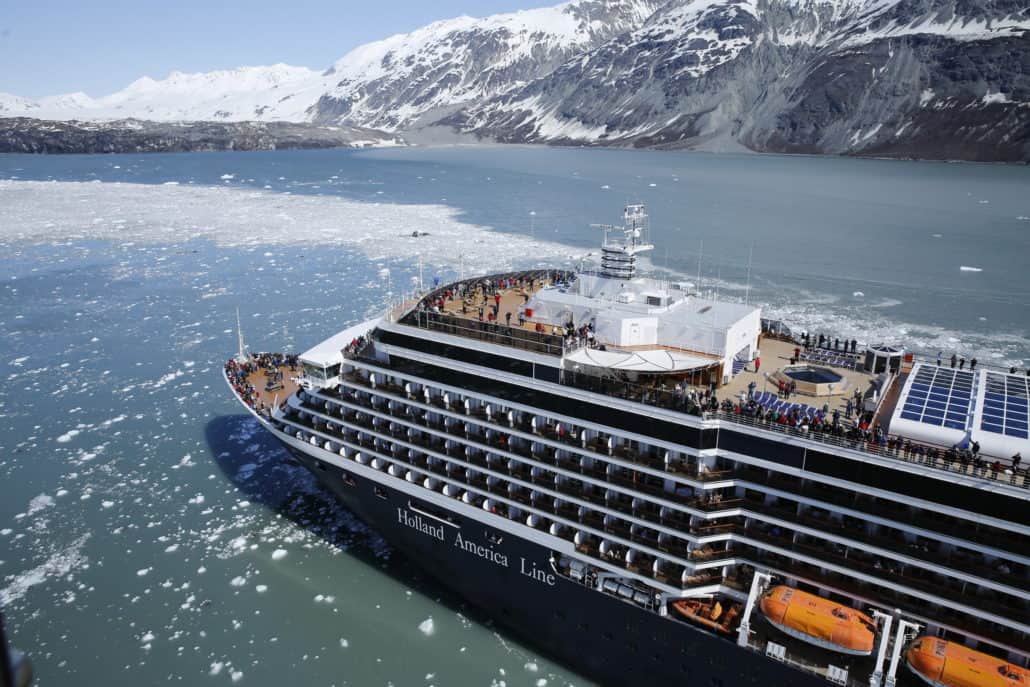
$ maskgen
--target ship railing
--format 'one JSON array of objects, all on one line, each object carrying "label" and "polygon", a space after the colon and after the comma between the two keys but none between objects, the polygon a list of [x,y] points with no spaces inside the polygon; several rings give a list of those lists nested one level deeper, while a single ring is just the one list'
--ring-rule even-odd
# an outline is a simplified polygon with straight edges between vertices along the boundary
[{"label": "ship railing", "polygon": [[561,336],[530,331],[493,322],[486,322],[428,311],[414,311],[404,318],[403,324],[410,326],[495,344],[548,355],[561,356],[566,347]]},{"label": "ship railing", "polygon": [[[748,414],[718,410],[705,413],[704,418],[731,422],[821,443],[920,466],[926,468],[1030,489],[1030,482],[1027,478],[1027,469],[1014,467],[1011,458],[1003,458],[981,454],[981,465],[976,465],[972,460],[963,460],[952,448],[924,443],[907,442],[911,446],[920,448],[918,452],[906,451],[900,447],[891,448],[874,439],[856,438],[780,424],[774,421],[757,419]],[[935,449],[938,454],[936,458],[929,458],[928,449]],[[1000,464],[1000,469],[993,468],[994,463]]]},{"label": "ship railing", "polygon": [[[748,646],[752,649],[769,657],[800,669],[804,671],[826,677],[828,672],[828,665],[821,665],[799,657],[791,653],[788,647],[779,642],[772,642],[784,647],[785,651],[781,654],[774,655],[766,650],[771,640],[765,639],[760,640],[751,636],[748,640]],[[860,680],[849,673],[846,685],[848,687],[868,687],[868,680]]]}]

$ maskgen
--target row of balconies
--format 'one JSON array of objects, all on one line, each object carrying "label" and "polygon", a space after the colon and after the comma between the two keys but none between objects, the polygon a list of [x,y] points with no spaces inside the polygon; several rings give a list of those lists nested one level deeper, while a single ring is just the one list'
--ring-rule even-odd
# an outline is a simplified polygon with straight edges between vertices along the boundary
[{"label": "row of balconies", "polygon": [[[752,527],[746,534],[766,533],[765,540],[778,545],[787,544],[789,549],[805,553],[829,562],[834,559],[844,567],[863,569],[876,576],[890,575],[893,579],[900,570],[915,571],[905,582],[931,593],[937,593],[941,589],[940,580],[953,580],[942,576],[935,580],[930,572],[893,561],[880,565],[871,560],[866,564],[860,551],[810,537],[812,544],[794,534],[784,539],[768,533],[769,529]],[[492,462],[487,454],[468,454],[467,450],[437,436],[424,442],[425,447],[462,462],[466,466],[477,466],[508,474],[514,478],[549,489],[555,489],[581,501],[587,495],[597,497],[599,505],[619,508],[608,495],[592,494],[574,480],[561,480],[559,475],[546,474],[535,467],[495,458]],[[592,525],[604,532],[632,542],[659,549],[695,562],[700,558],[691,554],[689,543],[668,537],[662,542],[663,535],[619,519],[597,513],[592,514],[582,507],[577,509],[555,497],[552,512],[587,525]],[[463,476],[456,463],[436,462],[437,472],[498,494],[505,494],[505,484],[491,484],[485,476],[467,472]],[[506,495],[521,503],[547,512],[551,507],[542,493],[529,486],[518,485],[514,490],[508,482]],[[688,527],[696,533],[696,529],[687,524],[660,517],[661,513],[631,502],[631,514],[642,519],[657,515],[661,524]],[[383,433],[388,427],[376,427],[370,415],[362,422],[355,412],[349,419],[372,432]],[[406,461],[418,467],[433,468],[433,458],[417,457]],[[395,428],[394,433],[416,446],[422,443],[408,433]],[[372,449],[379,448],[374,439],[357,436],[359,445]],[[1020,603],[1013,598],[994,599],[995,605]],[[404,449],[399,452],[391,448],[395,457],[403,457]],[[719,551],[724,556],[732,555],[724,546]],[[700,560],[712,559],[708,551]]]},{"label": "row of balconies", "polygon": [[[439,392],[429,394],[431,406],[450,412],[467,415],[507,429],[514,429],[564,443],[578,453],[583,449],[669,474],[677,481],[684,479],[703,483],[718,480],[753,480],[758,487],[767,486],[876,516],[884,516],[915,528],[926,529],[1023,556],[1030,556],[1030,538],[1014,536],[1009,532],[972,521],[913,507],[904,503],[875,497],[864,493],[721,459],[714,468],[692,457],[667,460],[655,446],[638,449],[611,440],[612,435],[590,436],[593,431],[572,426],[560,433],[553,429],[558,421],[548,419],[542,427],[534,427],[528,414],[501,408],[493,411],[492,406],[473,397],[464,398]],[[345,375],[346,381],[389,394],[402,401],[420,403],[416,396],[417,383],[397,384],[378,372],[374,386],[363,371],[354,370]],[[508,421],[509,411],[513,421]]]},{"label": "row of balconies", "polygon": [[[507,480],[496,475],[471,472],[472,468],[424,454],[410,455],[410,450],[396,450],[394,446],[357,430],[341,432],[298,413],[286,418],[288,426],[299,426],[331,438],[326,441],[332,451],[334,440],[346,450],[347,444],[356,448],[345,457],[354,458],[358,449],[365,449],[374,457],[358,456],[358,461],[414,483],[427,483],[426,478],[439,477],[436,487],[443,487],[443,493],[503,516],[578,544],[594,543],[605,553],[597,559],[611,564],[614,559],[624,562],[619,566],[633,573],[647,568],[649,577],[665,579],[681,578],[683,585],[695,586],[688,572],[694,565],[730,557],[726,543],[694,547],[687,541],[665,532],[656,531],[638,523],[629,523],[584,506],[577,506],[556,496],[534,489],[532,484],[521,483],[517,477]],[[309,440],[316,435],[308,434],[300,438]],[[456,453],[453,459],[460,460],[461,456]]]},{"label": "row of balconies", "polygon": [[[996,547],[1000,556],[1009,551],[1030,556],[1030,538],[1015,536],[990,526],[901,504],[863,493],[741,464],[733,467],[727,460],[725,469],[709,470],[695,459],[670,462],[658,456],[655,449],[638,451],[625,445],[610,447],[604,438],[596,437],[582,441],[583,447],[599,454],[617,457],[637,465],[704,482],[719,479],[754,480],[758,487],[766,485],[875,516],[884,516],[920,528],[926,527],[952,537],[964,538],[973,543]],[[1027,567],[1016,560],[992,561],[989,557],[980,564],[972,560],[977,575],[1008,584],[1026,585],[1028,577]],[[521,416],[516,422],[498,423],[507,429],[510,424],[514,428],[580,448],[572,438],[583,436],[574,426],[568,432],[558,433],[545,426],[538,431],[527,417]],[[453,411],[464,409],[477,419],[507,418],[507,412],[487,412],[484,406],[477,406],[464,400],[445,398],[444,394],[431,395],[436,407]],[[408,403],[414,395],[409,388],[387,381],[375,383],[375,390],[384,389]],[[350,377],[372,389],[372,384],[359,373],[350,373]],[[534,459],[540,458],[523,448],[513,447],[513,451]],[[945,560],[930,556],[922,556],[930,562],[948,564]],[[899,552],[919,557],[920,550],[913,549]],[[622,484],[645,490],[649,484]],[[451,428],[455,436],[460,433],[459,428]],[[655,488],[648,492],[660,496]],[[543,454],[547,456],[552,449],[546,449]]]},{"label": "row of balconies", "polygon": [[734,472],[737,478],[833,505],[889,519],[896,522],[934,531],[1024,556],[1030,556],[1030,538],[1015,536],[1010,532],[972,521],[914,507],[909,505],[859,492],[846,490],[819,482],[805,480],[749,465],[739,465]]},{"label": "row of balconies", "polygon": [[473,398],[452,398],[446,393],[429,394],[428,401],[403,385],[380,379],[381,375],[377,375],[375,384],[358,372],[349,372],[342,377],[345,382],[362,386],[376,394],[383,393],[405,403],[414,403],[473,418],[478,421],[492,424],[507,431],[512,429],[528,434],[532,434],[579,451],[585,448],[604,456],[613,456],[638,465],[673,474],[695,482],[710,482],[732,478],[731,470],[721,468],[712,468],[695,458],[682,455],[666,459],[664,450],[653,447],[638,450],[627,444],[618,443],[615,435],[588,430],[536,415],[542,422],[535,427],[530,414],[502,408],[488,413],[485,408],[489,405]]},{"label": "row of balconies", "polygon": [[[634,480],[631,473],[614,471],[598,462],[591,465],[573,462],[566,451],[564,461],[562,450],[545,445],[534,451],[529,442],[515,437],[509,442],[505,436],[488,437],[489,428],[480,435],[468,432],[463,422],[448,423],[442,418],[432,419],[413,406],[387,408],[384,404],[379,406],[370,398],[350,396],[347,401],[390,415],[406,422],[445,432],[461,440],[471,440],[533,460],[583,474],[629,490],[673,501],[689,508],[711,513],[741,504],[749,510],[809,526],[821,530],[828,530],[839,536],[886,548],[897,553],[936,564],[972,572],[986,579],[1018,588],[1026,586],[1027,567],[1011,561],[1002,561],[992,565],[982,562],[967,566],[967,559],[958,560],[954,557],[934,555],[928,548],[890,537],[881,536],[863,526],[845,527],[841,520],[826,516],[819,518],[820,509],[810,507],[806,510],[793,501],[786,507],[757,500],[742,501],[735,498],[725,498],[718,489],[702,497],[692,496],[686,498],[671,492],[647,475],[640,475]],[[600,495],[587,492],[577,492],[579,498],[610,506],[618,506],[620,502],[610,503]],[[670,521],[633,507],[632,515],[665,524]],[[757,478],[758,469],[747,469],[747,476]],[[820,493],[833,494],[832,490],[818,489]],[[366,424],[366,428],[373,429],[373,424]]]},{"label": "row of balconies", "polygon": [[[349,433],[354,445],[379,453],[386,453],[411,467],[442,478],[445,494],[520,522],[527,513],[526,525],[573,542],[579,551],[611,566],[616,562],[626,570],[665,583],[679,579],[683,588],[719,583],[723,576],[722,568],[717,574],[710,569],[695,570],[662,556],[662,552],[693,563],[724,560],[729,564],[743,557],[754,563],[779,569],[788,574],[803,572],[806,579],[836,583],[843,579],[851,580],[848,585],[830,584],[835,587],[871,598],[904,599],[907,606],[939,611],[940,622],[958,627],[970,627],[975,633],[1009,643],[1020,634],[994,623],[976,621],[971,624],[967,616],[905,594],[895,592],[747,544],[737,546],[721,543],[713,547],[699,549],[687,543],[674,541],[635,523],[630,523],[545,495],[529,486],[501,480],[482,474],[472,474],[454,463],[422,454],[413,456],[355,430]],[[809,541],[784,540],[754,527],[747,527],[739,520],[720,526],[721,532],[739,534],[749,539],[765,540],[779,548],[841,564],[849,569],[877,570],[875,561],[870,569],[848,549],[828,554],[825,546]],[[974,594],[986,611],[1001,612],[1011,608],[977,590],[962,589],[962,595]],[[386,460],[373,459],[374,466],[411,481],[420,479]],[[941,589],[934,580],[925,581],[917,576],[901,577],[914,588],[938,594]],[[320,431],[330,431],[326,425],[318,426],[312,417],[298,419],[299,423]],[[463,490],[456,481],[499,498],[490,504],[486,495]],[[446,446],[446,440],[442,446],[457,460],[465,460],[457,446]],[[512,468],[517,475],[533,477],[530,466]],[[500,499],[523,505],[537,512],[514,510]],[[886,569],[894,582],[899,571]],[[553,514],[554,520],[543,516],[539,512]],[[583,527],[576,530],[570,521]],[[694,526],[694,534],[703,532]]]}]

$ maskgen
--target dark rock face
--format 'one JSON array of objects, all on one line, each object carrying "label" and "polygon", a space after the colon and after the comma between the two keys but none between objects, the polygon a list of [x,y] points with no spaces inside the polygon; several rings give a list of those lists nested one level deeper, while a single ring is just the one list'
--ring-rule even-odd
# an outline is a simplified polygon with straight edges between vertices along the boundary
[{"label": "dark rock face", "polygon": [[[624,32],[637,27],[661,4],[661,0],[576,0],[547,16],[549,22],[576,26],[575,31],[553,27],[545,23],[522,25],[518,21],[497,23],[488,18],[474,23],[444,22],[411,33],[411,40],[386,52],[379,61],[379,74],[371,78],[364,74],[340,79],[330,91],[321,96],[310,112],[313,121],[321,123],[337,122],[358,123],[392,131],[432,124],[469,103],[479,102],[546,75],[566,62]],[[418,44],[418,52],[412,52],[412,44]]]},{"label": "dark rock face", "polygon": [[268,123],[227,123],[217,122],[161,123],[133,120],[106,122],[49,121],[27,118],[0,119],[0,153],[116,153],[294,149],[362,146],[377,142],[394,140],[395,136],[372,130],[349,127],[328,127],[280,122]]},{"label": "dark rock face", "polygon": [[[197,103],[205,123],[163,124],[133,121],[106,123],[0,123],[0,142],[6,150],[64,151],[253,149],[347,145],[356,138],[377,141],[394,131],[431,141],[444,135],[514,142],[960,159],[991,161],[1030,161],[1030,4],[1025,0],[573,0],[565,5],[482,19],[463,18],[441,22],[358,49],[312,81],[277,81],[252,116],[262,116],[274,103],[300,97],[290,115],[324,125],[232,122],[222,99],[198,86]],[[12,111],[33,114],[20,99],[7,97]]]},{"label": "dark rock face", "polygon": [[641,28],[624,34],[520,88],[448,116],[442,121],[459,129],[499,141],[724,149],[742,146],[758,151],[1030,162],[1030,32],[1017,28],[1030,23],[1030,8],[1010,0],[903,0],[883,8],[858,2],[799,3],[767,0],[753,4],[732,0],[711,4],[674,0],[655,12]]}]

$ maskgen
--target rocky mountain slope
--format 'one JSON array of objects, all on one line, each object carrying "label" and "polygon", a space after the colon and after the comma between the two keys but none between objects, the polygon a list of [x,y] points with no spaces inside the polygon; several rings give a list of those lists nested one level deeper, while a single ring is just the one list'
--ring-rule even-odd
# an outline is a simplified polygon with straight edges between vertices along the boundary
[{"label": "rocky mountain slope", "polygon": [[561,5],[479,19],[461,17],[357,48],[324,72],[280,65],[201,74],[174,73],[160,82],[144,77],[118,93],[96,100],[79,93],[36,101],[0,94],[0,116],[93,120],[133,117],[146,120],[283,121],[355,126],[414,135],[443,126],[463,134],[492,140],[585,145],[616,145],[993,160],[1030,160],[1030,6],[1017,0],[574,0]]},{"label": "rocky mountain slope", "polygon": [[282,122],[199,122],[169,123],[134,120],[123,120],[99,122],[52,121],[29,118],[0,118],[0,153],[108,153],[175,152],[226,150],[262,150],[403,145],[403,141],[394,135],[367,129]]},{"label": "rocky mountain slope", "polygon": [[806,153],[834,153],[998,160],[1030,160],[1030,9],[1010,0],[690,0],[669,2],[641,27],[569,62],[542,79],[451,116],[446,122],[463,130],[504,141],[727,148],[742,145],[755,150]]}]

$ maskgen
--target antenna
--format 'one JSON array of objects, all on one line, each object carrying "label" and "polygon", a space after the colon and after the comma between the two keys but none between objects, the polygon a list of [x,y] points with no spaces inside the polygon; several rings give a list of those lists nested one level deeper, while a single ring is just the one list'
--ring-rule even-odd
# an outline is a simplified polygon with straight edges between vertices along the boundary
[{"label": "antenna", "polygon": [[239,307],[236,308],[236,313],[238,336],[238,345],[239,349],[238,354],[238,361],[246,361],[249,357],[247,353],[241,324]]},{"label": "antenna", "polygon": [[630,204],[624,208],[624,226],[605,224],[591,226],[602,229],[603,235],[601,261],[602,272],[606,277],[629,280],[636,275],[636,254],[651,250],[655,247],[650,242],[648,216],[644,204]]}]

